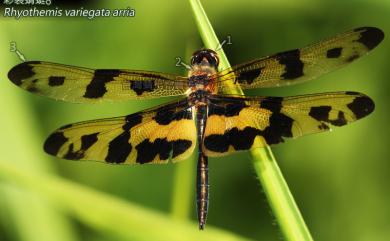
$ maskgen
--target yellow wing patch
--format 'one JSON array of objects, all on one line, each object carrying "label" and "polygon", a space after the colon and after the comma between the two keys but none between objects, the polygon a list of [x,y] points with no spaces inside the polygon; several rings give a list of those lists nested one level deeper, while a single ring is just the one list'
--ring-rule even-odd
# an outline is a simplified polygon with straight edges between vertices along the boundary
[{"label": "yellow wing patch", "polygon": [[218,73],[219,88],[219,92],[223,94],[225,86],[220,82],[228,80],[233,80],[241,85],[242,89],[269,87],[274,87],[299,83],[316,78],[320,76],[343,66],[351,62],[364,55],[377,46],[384,39],[384,33],[379,29],[372,27],[362,27],[346,32],[312,45],[299,49],[292,50],[265,57],[235,66],[230,69],[225,70]]},{"label": "yellow wing patch", "polygon": [[[255,98],[229,97],[217,96],[212,98],[209,108],[209,114],[205,130],[204,144],[203,148],[207,156],[221,156],[226,155],[235,151],[246,150],[284,142],[284,138],[294,138],[308,134],[331,130],[331,126],[342,126],[364,117],[374,110],[374,102],[368,97],[362,94],[355,92],[335,92],[333,93],[327,93],[290,97],[259,97]],[[254,141],[256,137],[260,141]]]},{"label": "yellow wing patch", "polygon": [[191,107],[187,103],[187,99],[183,100],[123,117],[88,121],[73,124],[62,127],[49,136],[45,143],[44,148],[47,153],[62,158],[72,160],[87,160],[102,161],[108,163],[130,164],[159,163],[167,163],[170,158],[173,162],[183,160],[190,156],[195,147],[196,141],[196,128],[193,120]]},{"label": "yellow wing patch", "polygon": [[141,71],[110,69],[91,69],[79,67],[39,61],[28,61],[15,66],[8,72],[8,78],[16,85],[30,92],[56,99],[72,102],[83,102],[94,103],[105,100],[121,100],[151,98],[167,96],[183,95],[188,88],[187,78],[169,74],[147,71]]}]

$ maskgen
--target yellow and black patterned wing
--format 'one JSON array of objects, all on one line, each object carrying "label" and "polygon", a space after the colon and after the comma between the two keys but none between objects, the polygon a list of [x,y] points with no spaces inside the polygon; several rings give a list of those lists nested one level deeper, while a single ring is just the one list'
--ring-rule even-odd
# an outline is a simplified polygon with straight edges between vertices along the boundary
[{"label": "yellow and black patterned wing", "polygon": [[72,102],[83,102],[94,103],[106,100],[126,100],[133,99],[152,98],[168,96],[183,95],[188,88],[188,86],[186,78],[170,74],[160,73],[148,71],[141,71],[110,69],[92,69],[47,62],[37,61],[28,61],[15,66],[8,72],[8,78],[16,85],[30,92],[56,99]]},{"label": "yellow and black patterned wing", "polygon": [[[338,35],[315,44],[299,49],[291,50],[262,58],[238,65],[218,73],[220,81],[232,80],[240,84],[243,89],[281,86],[299,83],[316,78],[322,75],[345,65],[364,55],[378,45],[384,39],[384,34],[380,29],[372,27],[361,27]],[[223,94],[225,86],[219,82],[219,91]]]},{"label": "yellow and black patterned wing", "polygon": [[186,99],[182,99],[184,100],[172,102],[166,105],[122,117],[88,121],[67,125],[57,130],[48,137],[44,145],[44,150],[50,154],[64,159],[75,160],[91,160],[117,164],[167,163],[170,158],[173,162],[186,159],[193,152],[196,142],[196,128],[192,116],[192,108],[188,104]]},{"label": "yellow and black patterned wing", "polygon": [[331,130],[331,126],[342,126],[364,117],[371,113],[374,109],[374,103],[370,98],[363,94],[355,92],[335,92],[289,97],[256,97],[252,98],[215,96],[210,101],[208,118],[205,130],[204,143],[203,147],[207,156],[219,156],[226,155],[235,151],[246,150],[284,142],[284,138],[294,138],[308,134]]}]

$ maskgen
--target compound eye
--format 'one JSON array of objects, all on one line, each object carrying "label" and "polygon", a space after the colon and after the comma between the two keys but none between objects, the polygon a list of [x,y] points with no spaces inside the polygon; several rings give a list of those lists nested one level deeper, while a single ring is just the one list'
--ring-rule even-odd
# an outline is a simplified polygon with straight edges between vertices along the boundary
[{"label": "compound eye", "polygon": [[213,55],[214,58],[216,63],[216,66],[219,66],[219,57],[217,55]]},{"label": "compound eye", "polygon": [[211,66],[213,66],[218,67],[219,63],[219,59],[216,54],[212,53],[210,53],[210,58],[209,56],[208,60]]},{"label": "compound eye", "polygon": [[203,55],[201,54],[198,54],[194,55],[191,59],[191,65],[198,64],[200,64],[201,63],[203,59]]},{"label": "compound eye", "polygon": [[195,57],[194,55],[191,59],[191,65],[194,65],[195,63]]},{"label": "compound eye", "polygon": [[202,49],[204,50],[200,50],[194,53],[192,58],[191,59],[191,64],[193,65],[198,64],[198,65],[202,64],[202,61],[206,60],[210,66],[212,66],[217,67],[219,64],[219,59],[216,52],[212,50],[208,49]]}]

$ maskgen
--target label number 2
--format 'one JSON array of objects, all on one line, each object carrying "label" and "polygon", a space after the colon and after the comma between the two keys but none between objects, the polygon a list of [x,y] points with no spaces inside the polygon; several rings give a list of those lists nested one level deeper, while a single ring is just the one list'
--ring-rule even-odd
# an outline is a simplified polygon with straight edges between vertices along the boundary
[{"label": "label number 2", "polygon": [[177,61],[175,66],[178,67],[182,66],[181,65],[181,57],[177,57],[175,58],[176,60]]}]

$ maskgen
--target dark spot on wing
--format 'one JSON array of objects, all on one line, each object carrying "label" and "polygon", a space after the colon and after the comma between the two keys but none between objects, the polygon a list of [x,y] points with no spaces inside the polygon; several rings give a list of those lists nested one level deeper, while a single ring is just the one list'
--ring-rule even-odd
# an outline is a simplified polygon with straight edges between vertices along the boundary
[{"label": "dark spot on wing", "polygon": [[132,149],[132,145],[129,143],[130,137],[130,133],[129,131],[125,131],[119,135],[110,142],[108,148],[108,152],[106,158],[105,157],[106,162],[113,163],[121,163],[125,162]]},{"label": "dark spot on wing", "polygon": [[374,48],[383,40],[384,36],[384,32],[381,30],[377,28],[373,27],[361,27],[363,28],[358,28],[354,30],[357,32],[363,31],[359,34],[361,35],[357,42],[359,42],[363,44],[370,50]]},{"label": "dark spot on wing", "polygon": [[158,124],[163,125],[167,125],[173,121],[175,114],[176,113],[172,110],[162,110],[157,112],[155,117],[154,118],[154,119]]},{"label": "dark spot on wing", "polygon": [[137,150],[137,157],[136,162],[140,164],[150,163],[158,156],[161,161],[168,160],[172,153],[172,159],[183,153],[191,147],[193,141],[187,140],[181,140],[169,141],[165,138],[161,139],[162,138],[157,138],[152,142],[148,139],[146,139],[135,147]]},{"label": "dark spot on wing", "polygon": [[327,121],[329,118],[329,113],[331,110],[331,106],[317,106],[315,107],[311,107],[309,114],[309,116],[310,116],[319,121]]},{"label": "dark spot on wing", "polygon": [[257,135],[261,135],[261,131],[252,127],[247,127],[242,130],[237,130],[239,128],[235,127],[222,134],[214,134],[205,137],[204,142],[205,147],[209,150],[215,152],[221,152],[219,153],[228,152],[229,146],[233,146],[234,150],[248,150],[253,144],[254,140]]},{"label": "dark spot on wing", "polygon": [[292,137],[292,133],[291,131],[293,123],[293,119],[287,116],[282,113],[273,113],[270,117],[269,121],[270,125],[263,130],[265,131],[262,131],[262,135],[266,141],[268,145],[284,142],[283,136],[284,137]]},{"label": "dark spot on wing", "polygon": [[87,135],[83,135],[81,138],[81,149],[82,151],[86,151],[89,148],[95,143],[96,143],[98,139],[97,137],[99,133],[98,131],[97,133],[95,133]]},{"label": "dark spot on wing", "polygon": [[317,127],[321,130],[326,130],[324,131],[329,130],[330,130],[330,127],[324,123],[322,121],[321,124]]},{"label": "dark spot on wing", "polygon": [[279,112],[281,111],[282,105],[283,97],[265,97],[264,99],[260,101],[260,107],[265,109],[269,110],[274,113],[275,112]]},{"label": "dark spot on wing", "polygon": [[257,135],[261,134],[260,131],[254,128],[250,127],[247,127],[240,131],[236,128],[231,129],[228,133],[227,138],[230,143],[228,144],[232,145],[235,150],[248,150],[253,144],[254,140]]},{"label": "dark spot on wing", "polygon": [[348,63],[353,61],[360,57],[361,56],[357,53],[355,53],[353,54],[345,60],[347,61],[345,62],[349,62]]},{"label": "dark spot on wing", "polygon": [[300,58],[300,53],[299,49],[295,49],[295,50],[288,51],[276,54],[275,57],[279,62],[281,64],[285,66],[285,72],[280,76],[284,79],[287,79],[292,80],[290,79],[295,79],[302,76],[303,74],[303,69],[304,65]]},{"label": "dark spot on wing", "polygon": [[85,157],[85,151],[86,151],[98,140],[96,136],[100,133],[92,133],[94,134],[83,135],[81,138],[81,146],[79,150],[74,150],[74,143],[71,143],[68,148],[67,152],[62,158],[70,160],[79,160]]},{"label": "dark spot on wing", "polygon": [[28,91],[32,93],[38,93],[39,91],[39,89],[34,86],[29,86],[25,89]]},{"label": "dark spot on wing", "polygon": [[373,101],[373,100],[366,96],[361,96],[357,97],[349,104],[347,106],[355,115],[357,119],[363,118],[364,117],[371,113],[375,109],[375,105]]},{"label": "dark spot on wing", "polygon": [[205,137],[204,142],[205,147],[209,150],[215,152],[223,153],[228,151],[230,145],[236,150],[247,150],[251,148],[253,144],[254,140],[256,136],[261,136],[265,139],[266,143],[270,145],[279,143],[284,141],[283,137],[292,137],[291,128],[292,128],[293,120],[289,117],[281,113],[273,113],[270,118],[270,125],[263,130],[261,130],[251,127],[245,127],[244,129],[240,130],[236,127],[226,131],[224,134],[213,134]]},{"label": "dark spot on wing", "polygon": [[28,61],[30,62],[25,62],[17,65],[12,68],[8,73],[8,77],[13,83],[17,85],[21,85],[23,80],[27,79],[32,77],[35,73],[32,69],[35,68],[31,65],[33,64],[37,64],[42,63],[39,61]]},{"label": "dark spot on wing", "polygon": [[54,132],[47,138],[44,144],[44,150],[49,154],[56,156],[58,153],[60,149],[68,140],[68,138],[66,138],[62,132]]},{"label": "dark spot on wing", "polygon": [[191,146],[192,145],[192,141],[188,140],[174,140],[176,141],[172,141],[172,158],[174,158],[179,155],[183,153],[188,150]]},{"label": "dark spot on wing", "polygon": [[63,76],[50,76],[48,80],[50,82],[48,82],[50,86],[60,86],[64,84],[65,77]]},{"label": "dark spot on wing", "polygon": [[249,71],[244,71],[238,75],[237,80],[239,83],[243,83],[252,84],[255,79],[261,75],[261,72],[263,68],[255,68],[257,69],[247,70]]},{"label": "dark spot on wing", "polygon": [[130,88],[134,91],[135,91],[137,95],[142,95],[144,91],[145,92],[149,92],[153,91],[156,87],[155,85],[155,81],[153,80],[149,80],[151,81],[130,81]]},{"label": "dark spot on wing", "polygon": [[68,148],[68,149],[67,153],[63,156],[64,159],[73,160],[79,160],[83,158],[84,156],[84,152],[82,150],[76,151],[72,150],[74,149],[74,145],[75,144],[71,143]]},{"label": "dark spot on wing", "polygon": [[340,47],[336,47],[338,48],[333,48],[328,50],[326,55],[328,59],[329,58],[337,58],[341,56],[342,48]]},{"label": "dark spot on wing", "polygon": [[226,109],[225,111],[225,107],[224,105],[220,105],[212,103],[209,105],[208,112],[208,116],[217,115],[225,115]]},{"label": "dark spot on wing", "polygon": [[231,103],[227,104],[225,107],[225,111],[224,115],[227,117],[230,117],[238,115],[241,111],[243,109],[248,106],[242,101],[243,102]]},{"label": "dark spot on wing", "polygon": [[110,69],[99,69],[95,70],[94,75],[91,81],[87,86],[86,91],[84,95],[85,98],[99,98],[103,96],[107,91],[106,87],[106,83],[107,83],[114,80],[114,76],[115,77],[119,76],[121,72],[120,70]]},{"label": "dark spot on wing", "polygon": [[125,120],[126,122],[123,126],[122,128],[127,131],[128,131],[135,126],[141,123],[143,118],[141,114],[137,113],[133,114],[126,116]]},{"label": "dark spot on wing", "polygon": [[340,111],[339,110],[337,119],[333,120],[329,120],[329,122],[333,125],[338,126],[342,126],[347,124],[347,119],[346,121],[344,112]]},{"label": "dark spot on wing", "polygon": [[[346,120],[344,112],[340,111],[338,111],[338,115],[336,119],[331,119],[329,118],[329,114],[332,109],[332,107],[330,106],[314,106],[316,107],[311,107],[309,114],[310,116],[319,121],[323,121],[331,124],[337,126],[342,126],[347,124],[347,120]],[[320,127],[320,129],[324,129],[322,128]]]},{"label": "dark spot on wing", "polygon": [[238,116],[242,109],[246,108],[247,106],[244,101],[237,100],[230,102],[228,100],[224,101],[223,98],[220,102],[218,99],[211,99],[208,112],[208,116],[215,115],[222,115],[227,117]]},{"label": "dark spot on wing", "polygon": [[[167,108],[163,107],[157,111],[156,115],[154,118],[154,119],[158,124],[163,125],[167,125],[171,123],[173,121],[178,121],[182,119],[192,119],[192,113],[191,109],[186,109],[177,111],[173,110],[169,107]],[[183,105],[179,103],[178,107]]]},{"label": "dark spot on wing", "polygon": [[137,157],[136,162],[142,164],[148,163],[153,161],[157,155],[159,156],[160,160],[167,160],[169,157],[169,155],[172,150],[172,144],[167,141],[165,137],[162,139],[158,138],[153,141],[151,143],[149,139],[146,139],[135,147],[137,150]]},{"label": "dark spot on wing", "polygon": [[[204,138],[204,144],[205,148],[211,151],[221,153],[227,152],[230,145],[230,143],[228,137],[231,130],[229,130],[229,132],[225,132],[224,134],[212,134]],[[236,128],[231,129],[237,129],[234,131],[238,131],[238,129]]]}]

